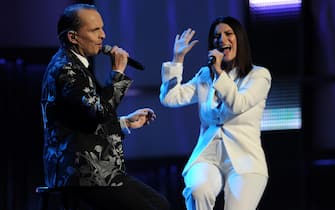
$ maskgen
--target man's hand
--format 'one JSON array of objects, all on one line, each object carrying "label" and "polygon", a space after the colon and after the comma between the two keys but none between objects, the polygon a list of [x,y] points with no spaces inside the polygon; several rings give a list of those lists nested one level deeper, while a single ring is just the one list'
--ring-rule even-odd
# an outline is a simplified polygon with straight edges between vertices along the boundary
[{"label": "man's hand", "polygon": [[112,58],[112,69],[115,70],[120,71],[118,72],[124,73],[125,70],[127,65],[128,60],[128,56],[129,56],[128,52],[121,48],[120,49],[117,45],[113,46],[111,51],[110,52],[111,56],[112,54],[111,60]]},{"label": "man's hand", "polygon": [[130,128],[134,129],[142,127],[142,126],[150,124],[151,121],[155,120],[156,116],[153,110],[149,108],[141,108],[143,109],[139,109],[129,114],[125,117],[128,129],[129,128]]}]

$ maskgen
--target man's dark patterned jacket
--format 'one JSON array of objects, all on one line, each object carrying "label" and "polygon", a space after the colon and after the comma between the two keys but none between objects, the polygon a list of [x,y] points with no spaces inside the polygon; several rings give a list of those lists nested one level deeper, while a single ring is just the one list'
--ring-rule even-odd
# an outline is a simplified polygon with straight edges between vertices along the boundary
[{"label": "man's dark patterned jacket", "polygon": [[108,85],[105,87],[100,87],[91,71],[83,65],[81,61],[71,52],[63,49],[59,49],[50,62],[45,73],[42,85],[41,106],[44,125],[44,153],[43,155],[45,171],[45,182],[49,187],[70,185],[73,186],[107,186],[120,185],[117,178],[124,173],[124,161],[122,145],[123,134],[120,125],[116,110],[125,93],[132,81],[126,75],[113,71],[110,72]]}]

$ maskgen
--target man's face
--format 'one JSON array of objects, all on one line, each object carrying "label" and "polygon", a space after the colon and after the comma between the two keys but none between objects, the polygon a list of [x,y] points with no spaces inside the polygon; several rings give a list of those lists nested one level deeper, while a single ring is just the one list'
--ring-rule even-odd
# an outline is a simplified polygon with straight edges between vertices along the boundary
[{"label": "man's face", "polygon": [[77,45],[79,53],[85,57],[97,55],[101,50],[102,48],[102,43],[105,37],[105,33],[103,29],[104,24],[100,14],[95,10],[88,9],[84,9],[79,11],[78,10],[78,15],[81,20],[81,26],[76,34],[75,44]]}]

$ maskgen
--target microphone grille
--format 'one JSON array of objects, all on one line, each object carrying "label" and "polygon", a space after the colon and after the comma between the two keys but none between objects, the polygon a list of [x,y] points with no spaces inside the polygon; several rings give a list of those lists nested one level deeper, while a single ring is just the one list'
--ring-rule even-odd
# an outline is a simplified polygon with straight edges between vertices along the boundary
[{"label": "microphone grille", "polygon": [[109,45],[105,45],[102,47],[102,51],[104,54],[108,54],[112,49],[113,48]]}]

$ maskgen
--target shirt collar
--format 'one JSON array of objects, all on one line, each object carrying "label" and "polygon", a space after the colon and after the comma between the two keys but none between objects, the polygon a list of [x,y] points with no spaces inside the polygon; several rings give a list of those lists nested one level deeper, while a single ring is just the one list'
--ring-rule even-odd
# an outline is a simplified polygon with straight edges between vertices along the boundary
[{"label": "shirt collar", "polygon": [[77,53],[72,50],[70,51],[75,54],[77,58],[81,61],[86,68],[88,68],[89,64],[89,63],[86,57],[83,56]]}]

